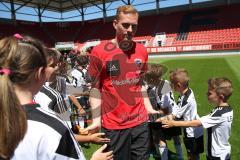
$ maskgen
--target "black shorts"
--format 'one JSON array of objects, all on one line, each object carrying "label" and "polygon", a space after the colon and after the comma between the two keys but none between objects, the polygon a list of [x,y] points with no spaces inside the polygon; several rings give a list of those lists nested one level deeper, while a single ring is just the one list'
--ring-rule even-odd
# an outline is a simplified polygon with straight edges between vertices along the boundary
[{"label": "black shorts", "polygon": [[[181,135],[181,127],[164,128],[162,128],[162,124],[160,123],[149,123],[149,128],[151,131],[153,138],[154,141],[158,141],[159,144],[159,139],[164,140],[172,140],[170,139],[174,136],[178,136]],[[156,140],[154,139],[159,138]],[[157,135],[159,136],[156,136]]]},{"label": "black shorts", "polygon": [[80,104],[84,109],[88,109],[90,106],[89,101],[89,97],[87,96],[82,96],[78,98],[77,99]]},{"label": "black shorts", "polygon": [[131,128],[118,130],[111,130],[103,128],[102,127],[102,131],[105,133],[106,137],[110,139],[110,143],[108,145],[108,149],[106,150],[113,150],[114,160],[148,160],[149,158],[149,154],[148,150],[149,142],[148,123],[143,123],[139,125]]},{"label": "black shorts", "polygon": [[166,140],[170,140],[172,137],[176,136],[180,136],[182,134],[181,129],[181,127],[172,127],[170,128],[165,128],[164,130],[164,134],[168,136],[167,138],[169,138]]},{"label": "black shorts", "polygon": [[194,138],[187,138],[189,137],[185,138],[187,137],[183,138],[183,139],[187,152],[192,154],[196,154],[203,153],[204,151],[204,147],[203,136],[201,136],[197,138],[192,137]]},{"label": "black shorts", "polygon": [[[221,158],[219,157],[207,156],[207,160],[221,160]],[[224,160],[230,160],[230,155],[227,155]]]}]

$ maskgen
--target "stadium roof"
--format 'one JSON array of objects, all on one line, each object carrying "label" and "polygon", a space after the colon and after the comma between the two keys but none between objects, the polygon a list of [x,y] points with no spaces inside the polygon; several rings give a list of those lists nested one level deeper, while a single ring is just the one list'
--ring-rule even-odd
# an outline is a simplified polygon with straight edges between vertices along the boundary
[{"label": "stadium roof", "polygon": [[[42,8],[52,11],[63,12],[79,9],[83,7],[84,8],[92,6],[100,5],[100,4],[112,2],[116,1],[118,0],[1,0],[4,2],[17,4],[21,6],[25,6],[37,8],[39,7]],[[129,0],[127,2],[123,1],[124,2],[127,4],[128,3],[130,3]]]},{"label": "stadium roof", "polygon": [[176,10],[179,8],[186,7],[190,9],[197,7],[206,7],[214,5],[229,4],[237,2],[239,3],[239,0],[180,0],[182,1],[176,0],[0,0],[0,17],[10,19],[10,18],[15,21],[16,19],[21,20],[36,21],[40,22],[53,21],[82,21],[99,18],[103,18],[105,22],[106,17],[113,16],[112,12],[113,13],[119,5],[130,4],[136,7],[140,11],[150,10],[163,11],[163,9],[170,10],[169,6]]}]

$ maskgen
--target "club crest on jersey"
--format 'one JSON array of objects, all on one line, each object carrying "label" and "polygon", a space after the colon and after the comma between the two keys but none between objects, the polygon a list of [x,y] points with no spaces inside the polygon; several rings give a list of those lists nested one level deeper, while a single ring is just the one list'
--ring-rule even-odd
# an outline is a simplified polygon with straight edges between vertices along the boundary
[{"label": "club crest on jersey", "polygon": [[113,61],[107,61],[106,66],[106,71],[108,76],[116,76],[120,74],[120,66],[119,61],[115,60]]},{"label": "club crest on jersey", "polygon": [[135,59],[134,62],[136,66],[140,68],[141,66],[142,68],[142,60],[140,59]]}]

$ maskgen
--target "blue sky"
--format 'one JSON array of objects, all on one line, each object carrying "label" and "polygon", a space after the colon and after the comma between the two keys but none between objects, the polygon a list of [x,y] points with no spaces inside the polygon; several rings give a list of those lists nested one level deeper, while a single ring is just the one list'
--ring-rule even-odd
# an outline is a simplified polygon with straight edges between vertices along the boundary
[{"label": "blue sky", "polygon": [[[76,10],[74,11],[66,12],[61,14],[61,13],[54,12],[50,11],[44,11],[42,19],[43,22],[60,21],[81,21],[81,17],[80,13]],[[28,7],[23,7],[16,11],[16,17],[18,20],[37,21],[38,23],[37,9]],[[133,5],[135,6],[138,11],[150,10],[156,8],[156,0],[134,0],[132,4]],[[85,20],[87,20],[99,18],[103,17],[103,14],[99,8],[95,6],[91,7],[89,7],[85,9]],[[190,0],[160,0],[160,8],[164,8],[174,6],[188,4]],[[11,18],[10,5],[9,3],[0,2],[0,18]],[[116,9],[119,5],[120,6],[125,4],[121,1],[115,1],[115,2],[106,4],[107,10],[107,16],[111,16],[115,15]],[[210,1],[208,0],[192,0],[193,3],[196,3],[206,1]],[[20,6],[15,4],[14,8],[18,8]],[[103,5],[99,5],[100,8]]]}]

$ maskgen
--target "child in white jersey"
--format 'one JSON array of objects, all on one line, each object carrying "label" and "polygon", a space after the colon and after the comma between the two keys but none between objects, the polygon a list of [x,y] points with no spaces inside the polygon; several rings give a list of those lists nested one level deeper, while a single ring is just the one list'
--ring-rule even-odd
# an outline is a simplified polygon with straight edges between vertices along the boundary
[{"label": "child in white jersey", "polygon": [[[148,70],[144,77],[144,79],[147,84],[147,90],[150,101],[154,109],[160,111],[163,117],[164,116],[172,113],[172,110],[176,110],[176,106],[169,82],[166,80],[161,79],[161,78],[165,71],[164,66],[163,66],[159,64],[152,64],[148,66]],[[153,121],[157,119],[156,115],[150,115],[150,120],[149,127],[151,136],[150,137],[150,142],[153,142],[150,146],[152,149],[151,145],[153,145],[156,152],[155,160],[156,159],[167,160],[168,158],[167,140],[170,140],[172,137],[174,141],[174,145],[178,155],[178,160],[183,159],[182,152],[181,142],[179,136],[181,133],[181,128],[176,127],[172,129],[165,129],[160,126],[156,123]]]},{"label": "child in white jersey", "polygon": [[[183,117],[184,121],[195,120],[199,117],[197,113],[197,104],[194,95],[193,91],[189,88],[189,82],[190,78],[189,78],[187,70],[180,68],[170,72],[170,80],[171,84],[175,91],[179,93],[180,95],[177,103],[178,107],[177,110],[173,110],[172,115],[173,118],[177,118],[179,119]],[[203,128],[201,127],[187,127],[183,128],[183,140],[187,151],[188,159],[193,160],[198,160],[199,158],[199,154],[203,152]]]},{"label": "child in white jersey", "polygon": [[210,114],[202,117],[198,119],[190,121],[173,121],[165,120],[162,122],[166,128],[176,126],[190,126],[194,127],[198,126],[202,126],[207,129],[207,160],[230,160],[231,148],[229,141],[228,142],[231,132],[231,126],[233,118],[233,111],[227,101],[232,94],[233,89],[232,88],[232,84],[230,80],[226,78],[212,78],[208,80],[208,90],[207,94],[209,102],[213,104],[215,107]]}]

